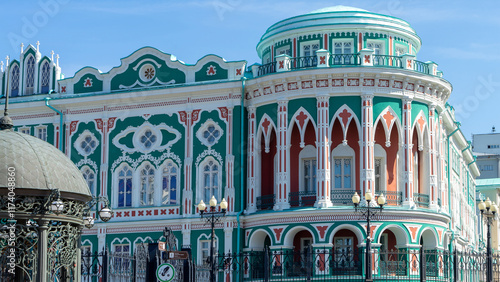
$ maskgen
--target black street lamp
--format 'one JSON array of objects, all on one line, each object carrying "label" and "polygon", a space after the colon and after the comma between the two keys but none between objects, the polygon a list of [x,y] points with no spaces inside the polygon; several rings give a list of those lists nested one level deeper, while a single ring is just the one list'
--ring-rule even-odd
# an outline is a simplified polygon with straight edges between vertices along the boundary
[{"label": "black street lamp", "polygon": [[[107,222],[111,219],[113,215],[113,211],[109,208],[109,202],[107,198],[105,197],[94,197],[86,204],[88,205],[84,211],[83,222],[85,226],[85,227],[90,228],[89,229],[93,227],[95,219],[90,215],[90,211],[95,205],[97,208],[97,212],[99,216],[99,217],[103,222]],[[99,207],[99,203],[102,203],[103,207]]]},{"label": "black street lamp", "polygon": [[220,204],[221,211],[216,211],[217,201],[213,195],[209,202],[210,208],[209,212],[205,212],[206,208],[206,204],[201,200],[198,206],[201,218],[205,219],[211,226],[211,234],[210,257],[210,282],[215,282],[216,262],[214,256],[214,242],[215,232],[214,230],[216,222],[220,222],[221,218],[225,216],[227,208],[227,201],[223,198]]},{"label": "black street lamp", "polygon": [[493,281],[493,276],[492,272],[493,266],[492,255],[491,240],[491,236],[490,227],[492,223],[495,219],[498,212],[498,206],[494,203],[488,198],[483,203],[482,199],[478,206],[480,211],[487,226],[487,271],[486,273],[487,277],[486,281]]},{"label": "black street lamp", "polygon": [[370,210],[370,203],[373,199],[373,195],[369,189],[365,194],[365,199],[367,203],[365,208],[360,208],[358,211],[358,206],[360,201],[360,197],[356,191],[352,198],[352,201],[355,207],[355,211],[361,213],[363,218],[366,218],[367,224],[366,250],[365,258],[366,262],[365,281],[373,281],[372,277],[372,273],[371,268],[372,270],[371,255],[371,248],[370,227],[370,221],[377,213],[382,212],[382,209],[386,202],[386,200],[383,194],[379,194],[377,201],[379,208],[374,210]]}]

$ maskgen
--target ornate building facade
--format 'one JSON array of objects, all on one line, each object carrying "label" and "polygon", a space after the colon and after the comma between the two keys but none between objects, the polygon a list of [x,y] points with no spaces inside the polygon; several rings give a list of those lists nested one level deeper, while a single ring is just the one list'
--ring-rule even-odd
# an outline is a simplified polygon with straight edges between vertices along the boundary
[{"label": "ornate building facade", "polygon": [[[105,73],[91,67],[84,67],[72,77],[61,79],[58,64],[51,58],[41,56],[36,47],[30,46],[22,51],[20,61],[10,61],[0,77],[3,94],[8,87],[12,94],[11,115],[18,130],[44,139],[64,151],[81,170],[93,194],[108,197],[115,212],[113,219],[106,223],[97,221],[92,229],[83,231],[82,247],[93,252],[107,247],[117,252],[132,253],[138,243],[157,242],[166,225],[173,230],[180,245],[190,245],[197,263],[201,264],[208,253],[210,232],[200,219],[196,204],[213,196],[228,201],[228,213],[215,232],[218,253],[269,248],[302,250],[307,247],[361,250],[368,231],[375,247],[382,249],[454,248],[468,250],[477,248],[475,179],[479,174],[470,146],[460,129],[452,107],[446,103],[453,89],[435,63],[416,60],[422,41],[405,20],[353,8],[337,6],[286,19],[270,26],[256,46],[262,63],[248,66],[245,60],[229,62],[215,55],[204,56],[195,65],[188,65],[170,55],[149,47],[142,48],[121,59],[121,64]],[[367,232],[366,223],[355,214],[351,198],[354,192],[363,195],[368,191],[387,196],[387,205]]]}]

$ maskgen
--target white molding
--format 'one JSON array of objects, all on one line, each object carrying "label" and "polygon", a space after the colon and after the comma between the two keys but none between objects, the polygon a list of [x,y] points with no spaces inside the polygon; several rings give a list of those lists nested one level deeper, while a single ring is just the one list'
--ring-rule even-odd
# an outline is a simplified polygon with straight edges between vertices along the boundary
[{"label": "white molding", "polygon": [[[213,121],[213,119],[209,118],[204,122],[196,132],[196,136],[201,143],[206,146],[210,149],[213,145],[217,144],[222,137],[224,133],[224,131],[221,127],[217,122]],[[203,135],[203,132],[208,129],[209,126],[214,126],[216,131],[217,129],[219,132],[219,136],[214,138],[215,140],[211,145],[208,141]]]},{"label": "white molding", "polygon": [[[80,155],[86,157],[92,155],[97,148],[100,144],[99,140],[96,137],[92,132],[87,129],[86,129],[78,135],[78,137],[73,144],[74,147]],[[94,148],[93,147],[89,153],[86,153],[80,145],[84,140],[84,139],[89,136],[90,136],[92,140],[97,144]]]}]

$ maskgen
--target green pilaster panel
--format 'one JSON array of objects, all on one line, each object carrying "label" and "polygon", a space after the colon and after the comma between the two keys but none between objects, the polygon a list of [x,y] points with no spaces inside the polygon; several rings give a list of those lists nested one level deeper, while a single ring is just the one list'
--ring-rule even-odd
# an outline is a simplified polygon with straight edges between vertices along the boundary
[{"label": "green pilaster panel", "polygon": [[[118,90],[134,88],[157,86],[167,84],[178,84],[186,82],[186,76],[184,72],[178,69],[171,68],[161,59],[153,55],[148,54],[140,57],[132,63],[128,65],[127,69],[123,72],[114,76],[111,80],[111,90]],[[153,66],[154,70],[149,81],[144,81],[140,74],[141,69],[145,64],[149,64]]]},{"label": "green pilaster panel", "polygon": [[308,111],[315,123],[317,123],[317,115],[316,98],[304,98],[302,99],[298,99],[289,101],[288,106],[288,124],[290,124],[290,122],[293,116],[300,107],[302,107]]},{"label": "green pilaster panel", "polygon": [[390,106],[394,111],[397,115],[398,118],[401,122],[402,118],[402,104],[401,99],[384,97],[374,97],[373,100],[373,122],[376,122],[375,121],[382,112],[388,106]]},{"label": "green pilaster panel", "polygon": [[413,101],[412,104],[411,113],[412,121],[411,119],[412,124],[414,123],[417,116],[420,112],[421,111],[423,111],[424,116],[426,120],[427,123],[428,121],[428,116],[429,114],[428,105],[420,102]]},{"label": "green pilaster panel", "polygon": [[73,86],[75,94],[86,93],[99,92],[103,91],[103,81],[98,79],[94,74],[92,74],[88,73],[88,74],[83,75],[80,80],[76,83]]},{"label": "green pilaster panel", "polygon": [[218,63],[214,62],[209,62],[202,66],[200,70],[195,73],[195,80],[196,82],[205,81],[217,80],[228,79],[228,70],[221,67]]}]

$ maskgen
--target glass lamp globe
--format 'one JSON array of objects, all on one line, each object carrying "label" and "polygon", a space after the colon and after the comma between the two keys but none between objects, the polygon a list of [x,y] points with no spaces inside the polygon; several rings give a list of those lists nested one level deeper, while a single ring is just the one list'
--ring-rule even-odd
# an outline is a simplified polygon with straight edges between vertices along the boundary
[{"label": "glass lamp globe", "polygon": [[50,207],[50,210],[56,214],[59,215],[64,209],[64,204],[60,199],[56,199],[58,200],[53,201]]},{"label": "glass lamp globe", "polygon": [[206,205],[202,199],[198,205],[198,208],[200,212],[201,212],[205,211],[206,207]]},{"label": "glass lamp globe", "polygon": [[95,219],[91,216],[85,216],[83,220],[84,226],[90,229],[91,228],[95,225],[94,224]]},{"label": "glass lamp globe", "polygon": [[382,206],[386,204],[386,199],[384,195],[383,196],[383,192],[378,198],[377,201],[380,207],[381,206]]},{"label": "glass lamp globe", "polygon": [[209,202],[209,203],[211,207],[215,207],[217,205],[217,201],[213,195],[212,197]]},{"label": "glass lamp globe", "polygon": [[225,198],[223,198],[220,204],[220,206],[222,210],[226,210],[228,205],[227,200],[226,202]]},{"label": "glass lamp globe", "polygon": [[100,217],[102,221],[106,222],[110,220],[113,215],[113,212],[107,207],[105,207],[99,211],[99,217]]},{"label": "glass lamp globe", "polygon": [[352,202],[356,205],[358,205],[360,201],[360,197],[357,193],[356,191],[352,198]]}]

